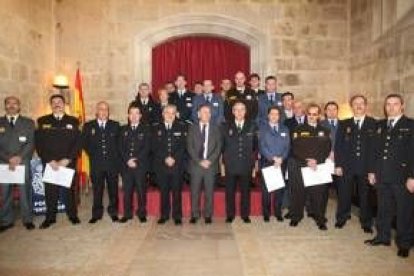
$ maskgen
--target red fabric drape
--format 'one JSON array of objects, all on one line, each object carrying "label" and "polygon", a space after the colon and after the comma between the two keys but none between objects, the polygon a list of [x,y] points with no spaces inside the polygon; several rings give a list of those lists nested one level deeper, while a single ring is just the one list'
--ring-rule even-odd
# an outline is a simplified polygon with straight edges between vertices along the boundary
[{"label": "red fabric drape", "polygon": [[178,74],[184,74],[187,78],[189,88],[192,89],[195,82],[211,78],[218,92],[220,81],[224,78],[234,79],[234,74],[239,70],[243,71],[246,75],[250,73],[250,48],[246,45],[221,37],[192,36],[190,37],[182,37],[167,41],[153,48],[152,53],[152,83],[154,92],[168,81],[173,81]]}]

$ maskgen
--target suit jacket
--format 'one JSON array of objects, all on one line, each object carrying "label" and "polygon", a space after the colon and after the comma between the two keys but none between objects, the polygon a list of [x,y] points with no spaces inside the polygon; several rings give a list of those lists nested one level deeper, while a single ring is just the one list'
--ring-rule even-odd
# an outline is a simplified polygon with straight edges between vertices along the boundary
[{"label": "suit jacket", "polygon": [[33,120],[23,116],[19,115],[18,119],[15,122],[14,127],[11,127],[6,117],[0,117],[0,163],[8,163],[8,160],[13,156],[19,156],[22,158],[22,162],[27,165],[30,161],[32,157],[34,149],[34,136],[35,126]]},{"label": "suit jacket", "polygon": [[83,128],[82,137],[83,147],[88,154],[92,171],[103,170],[118,171],[120,167],[120,161],[118,145],[118,141],[120,129],[120,126],[118,122],[112,120],[108,120],[105,125],[105,129],[102,131],[96,119],[94,119],[85,123]]},{"label": "suit jacket", "polygon": [[268,114],[268,110],[271,106],[275,106],[279,107],[281,112],[280,115],[280,122],[284,122],[285,118],[285,114],[284,111],[281,97],[280,93],[275,92],[275,98],[273,102],[274,103],[271,103],[266,92],[266,93],[262,94],[258,96],[258,111],[256,119],[256,121],[259,127],[266,124],[268,120],[267,116]]},{"label": "suit jacket", "polygon": [[[198,123],[190,126],[187,137],[187,149],[189,156],[190,161],[189,164],[189,170],[190,174],[196,172],[202,168],[199,163],[203,160],[199,158],[199,151],[202,146],[201,131],[200,126]],[[222,150],[222,137],[221,132],[219,126],[210,123],[209,126],[208,140],[207,157],[211,164],[209,169],[214,173],[218,172],[218,167],[219,157]]]},{"label": "suit jacket", "polygon": [[279,124],[279,128],[277,133],[273,130],[269,124],[267,123],[260,128],[259,135],[259,150],[261,157],[260,161],[261,167],[272,165],[274,164],[273,158],[276,156],[286,160],[288,156],[290,149],[290,134],[288,128],[282,124]]},{"label": "suit jacket", "polygon": [[198,109],[201,105],[206,104],[210,105],[211,109],[211,122],[214,124],[219,125],[224,122],[224,106],[222,97],[218,94],[212,93],[212,98],[210,103],[207,102],[205,98],[204,94],[194,96],[193,100],[192,117],[192,121],[197,124],[198,122]]},{"label": "suit jacket", "polygon": [[179,119],[183,121],[191,121],[192,119],[193,98],[195,94],[190,91],[186,90],[186,92],[180,98],[178,91],[172,92],[174,93],[169,94],[169,102],[172,104],[176,105],[177,109],[179,113]]}]

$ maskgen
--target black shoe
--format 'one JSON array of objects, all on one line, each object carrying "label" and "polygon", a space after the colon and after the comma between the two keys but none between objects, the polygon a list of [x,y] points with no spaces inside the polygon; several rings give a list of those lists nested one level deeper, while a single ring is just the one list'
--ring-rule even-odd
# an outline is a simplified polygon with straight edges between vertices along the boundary
[{"label": "black shoe", "polygon": [[74,225],[79,224],[81,223],[80,219],[76,216],[75,217],[69,218],[70,222]]},{"label": "black shoe", "polygon": [[34,224],[31,222],[27,223],[24,223],[25,228],[30,231],[31,230],[35,229],[36,228]]},{"label": "black shoe", "polygon": [[264,222],[269,222],[270,218],[269,220],[269,216],[264,216],[263,218]]},{"label": "black shoe", "polygon": [[40,226],[39,229],[46,229],[50,227],[50,226],[56,222],[56,220],[44,220]]},{"label": "black shoe", "polygon": [[118,221],[121,223],[125,223],[132,218],[124,217],[123,217]]},{"label": "black shoe", "polygon": [[341,229],[345,226],[346,222],[347,221],[337,221],[335,224],[335,228],[340,229]]},{"label": "black shoe", "polygon": [[211,224],[212,222],[212,218],[210,217],[206,217],[205,220],[206,225],[207,224]]},{"label": "black shoe", "polygon": [[328,229],[325,223],[323,224],[319,224],[318,226],[319,230],[326,231]]},{"label": "black shoe", "polygon": [[88,223],[93,224],[94,224],[100,219],[96,218],[91,218]]},{"label": "black shoe", "polygon": [[366,233],[372,234],[373,233],[373,229],[370,227],[364,227],[362,228],[365,234]]},{"label": "black shoe", "polygon": [[168,219],[162,218],[160,218],[157,222],[157,224],[165,224],[167,220]]},{"label": "black shoe", "polygon": [[175,225],[182,225],[182,219],[178,218],[179,219],[175,219],[174,222]]},{"label": "black shoe", "polygon": [[291,215],[289,211],[284,217],[286,219],[291,219]]},{"label": "black shoe", "polygon": [[225,221],[227,223],[232,223],[234,219],[234,217],[227,217]]},{"label": "black shoe", "polygon": [[391,243],[389,241],[387,242],[381,241],[376,238],[373,239],[365,240],[364,243],[371,246],[378,246],[382,245],[385,246],[390,246]]},{"label": "black shoe", "polygon": [[4,232],[13,227],[14,227],[14,225],[12,222],[11,224],[5,225],[0,226],[0,233],[3,232]]},{"label": "black shoe", "polygon": [[249,217],[243,217],[242,219],[244,223],[251,223],[251,221]]},{"label": "black shoe", "polygon": [[119,220],[118,216],[111,216],[112,223],[113,222],[118,222]]},{"label": "black shoe", "polygon": [[281,215],[277,215],[276,217],[277,221],[282,222],[284,221],[284,219]]},{"label": "black shoe", "polygon": [[299,223],[298,221],[291,220],[290,224],[288,224],[292,227],[297,227]]},{"label": "black shoe", "polygon": [[141,223],[146,223],[147,221],[147,219],[144,215],[143,217],[139,217],[140,224]]},{"label": "black shoe", "polygon": [[401,248],[399,249],[398,250],[397,256],[404,258],[407,258],[409,255],[409,249]]},{"label": "black shoe", "polygon": [[189,222],[191,224],[196,224],[197,222],[197,218],[193,217],[192,216]]}]

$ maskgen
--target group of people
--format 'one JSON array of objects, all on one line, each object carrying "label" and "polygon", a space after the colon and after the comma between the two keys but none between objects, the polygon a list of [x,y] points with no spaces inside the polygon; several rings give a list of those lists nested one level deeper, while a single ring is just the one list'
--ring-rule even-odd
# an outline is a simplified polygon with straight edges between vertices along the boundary
[{"label": "group of people", "polygon": [[[185,76],[180,75],[172,82],[157,91],[158,99],[152,96],[150,86],[144,82],[138,85],[136,99],[130,103],[127,111],[128,123],[121,126],[119,122],[110,119],[109,104],[103,100],[96,104],[96,118],[80,126],[78,119],[65,113],[65,98],[59,94],[51,95],[50,102],[52,113],[38,118],[36,126],[31,119],[20,115],[20,100],[12,95],[4,100],[6,116],[0,118],[0,164],[8,164],[12,171],[19,165],[26,165],[26,185],[19,185],[22,220],[28,230],[34,229],[31,206],[30,161],[35,150],[44,167],[48,164],[55,170],[65,166],[76,170],[76,161],[82,148],[89,154],[93,199],[92,216],[88,223],[97,223],[104,216],[103,195],[106,185],[109,199],[107,211],[113,222],[125,223],[134,217],[133,196],[137,195],[138,206],[135,214],[141,223],[147,222],[147,182],[149,174],[153,174],[160,191],[161,200],[159,224],[165,224],[171,217],[176,225],[182,225],[182,185],[188,178],[191,194],[191,224],[196,224],[202,216],[206,224],[212,223],[214,206],[213,195],[220,164],[224,165],[225,185],[226,223],[232,223],[236,216],[235,196],[238,185],[241,194],[240,215],[243,222],[250,223],[250,193],[252,177],[258,176],[262,193],[262,214],[265,222],[269,222],[272,215],[280,222],[289,219],[291,227],[296,227],[304,217],[304,210],[313,219],[320,230],[327,230],[326,210],[330,183],[305,187],[301,171],[304,166],[314,170],[329,158],[336,164],[333,180],[338,195],[335,228],[343,228],[351,217],[352,196],[355,186],[358,190],[361,227],[365,233],[373,233],[374,218],[376,217],[376,237],[365,242],[371,246],[390,245],[392,222],[396,220],[396,241],[399,256],[407,257],[414,241],[414,121],[404,116],[404,98],[398,94],[389,94],[384,101],[385,119],[377,120],[367,115],[368,99],[360,94],[352,96],[349,102],[354,116],[344,120],[338,120],[338,104],[333,101],[327,102],[323,108],[313,102],[306,105],[289,92],[278,93],[276,76],[268,76],[265,80],[265,90],[260,90],[260,77],[256,74],[250,75],[248,84],[243,72],[236,72],[234,81],[222,80],[220,93],[214,93],[215,87],[210,79],[198,84],[198,93],[188,91]],[[46,216],[39,228],[46,229],[56,222],[58,194],[63,192],[67,215],[72,224],[80,223],[77,213],[76,182],[75,177],[70,188],[60,187],[51,183],[45,183]],[[12,185],[2,184],[1,189],[0,232],[4,231],[14,226]],[[287,177],[284,188],[269,192],[259,169],[269,166],[280,168]],[[123,199],[123,215],[118,218],[118,176],[122,177]],[[368,198],[377,193],[377,214]],[[204,189],[204,206],[200,207],[200,194]]]}]

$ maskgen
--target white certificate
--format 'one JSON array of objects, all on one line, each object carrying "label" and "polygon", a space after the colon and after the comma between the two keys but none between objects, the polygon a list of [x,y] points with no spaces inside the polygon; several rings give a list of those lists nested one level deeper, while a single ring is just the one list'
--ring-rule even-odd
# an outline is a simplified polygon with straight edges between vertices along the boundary
[{"label": "white certificate", "polygon": [[46,183],[48,183],[56,185],[65,187],[70,188],[72,181],[75,172],[74,169],[63,167],[59,167],[59,169],[55,171],[52,168],[49,164],[47,164],[44,172],[42,181]]},{"label": "white certificate", "polygon": [[262,173],[268,192],[271,192],[285,187],[285,183],[284,178],[282,171],[280,167],[276,168],[275,166],[270,166],[262,169]]},{"label": "white certificate", "polygon": [[23,165],[16,166],[14,171],[10,170],[8,164],[1,164],[0,167],[0,183],[5,184],[19,184],[21,185],[25,183],[25,166]]},{"label": "white certificate", "polygon": [[331,183],[332,181],[332,164],[328,163],[325,163],[317,165],[317,169],[315,170],[314,170],[309,167],[305,167],[301,168],[304,185],[306,187],[314,186],[324,184]]}]

